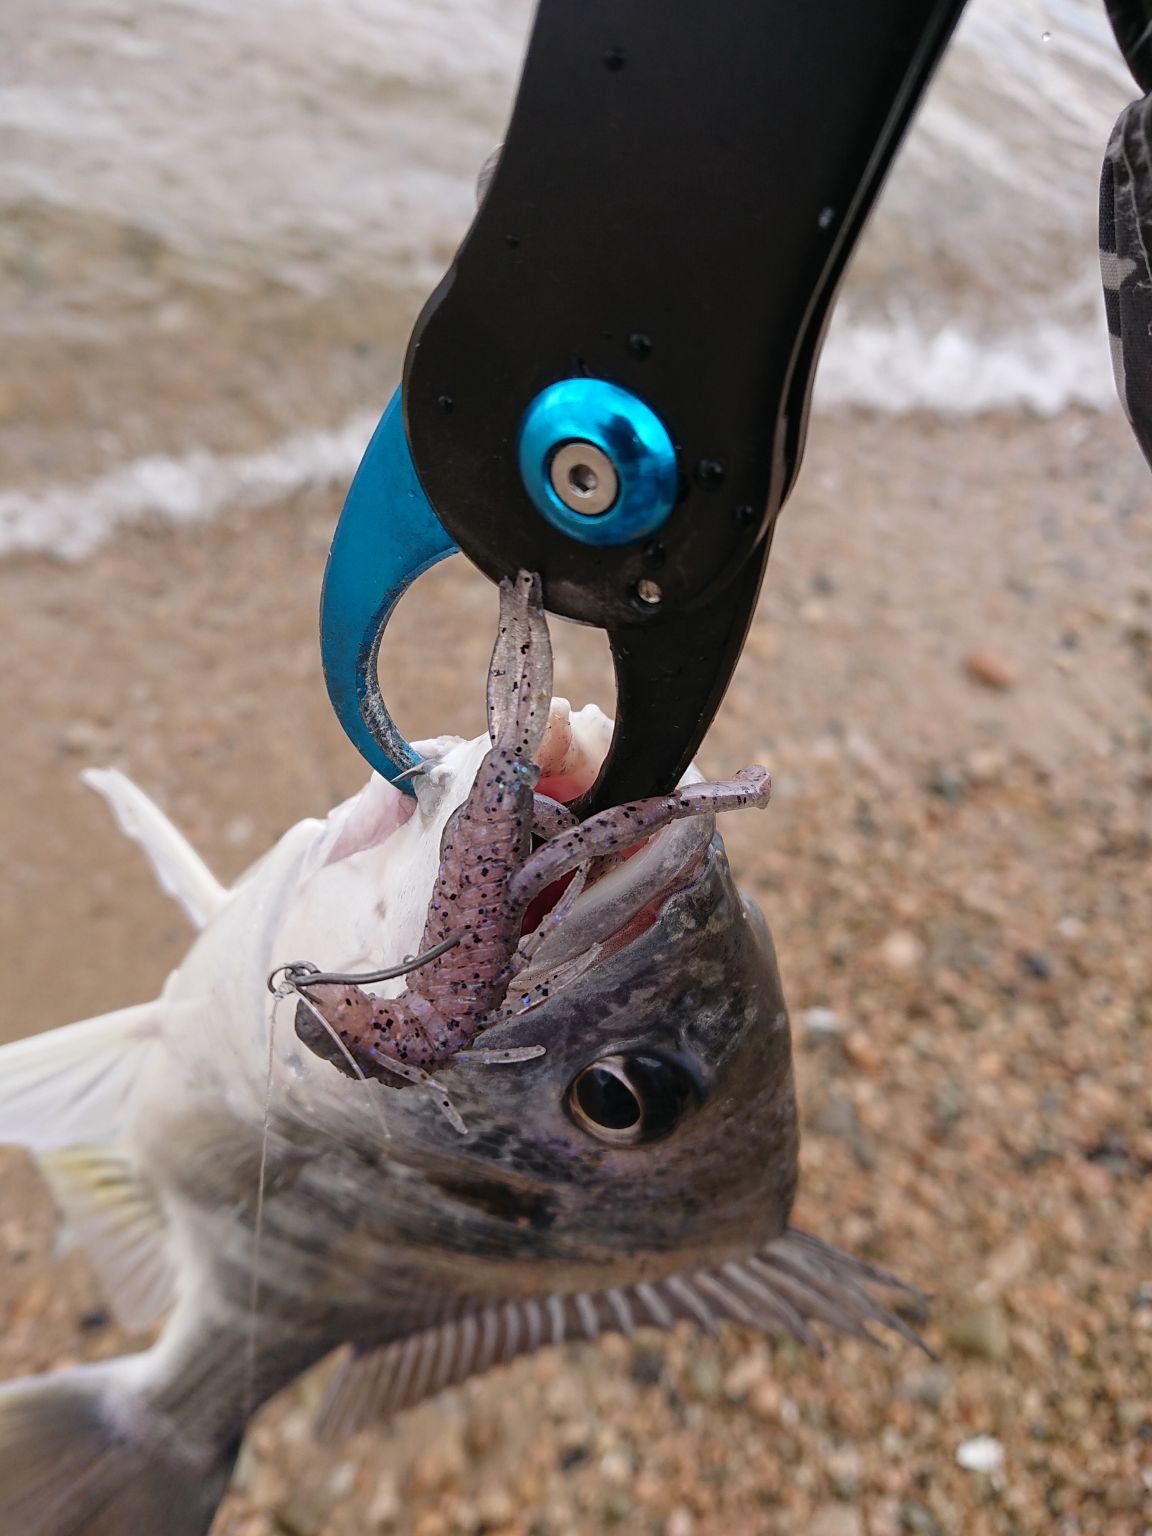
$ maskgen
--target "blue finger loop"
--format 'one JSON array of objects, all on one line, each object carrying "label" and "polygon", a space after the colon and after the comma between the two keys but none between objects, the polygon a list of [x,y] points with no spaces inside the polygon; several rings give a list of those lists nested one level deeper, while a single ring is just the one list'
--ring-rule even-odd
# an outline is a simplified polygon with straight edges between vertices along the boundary
[{"label": "blue finger loop", "polygon": [[[395,726],[378,686],[377,662],[381,639],[392,612],[408,587],[426,570],[457,550],[423,491],[413,465],[404,430],[400,389],[391,399],[370,442],[350,488],[332,542],[324,578],[320,617],[322,664],[329,697],[343,729],[364,758],[377,771],[393,783],[421,760]],[[410,778],[399,786],[412,794]]]}]

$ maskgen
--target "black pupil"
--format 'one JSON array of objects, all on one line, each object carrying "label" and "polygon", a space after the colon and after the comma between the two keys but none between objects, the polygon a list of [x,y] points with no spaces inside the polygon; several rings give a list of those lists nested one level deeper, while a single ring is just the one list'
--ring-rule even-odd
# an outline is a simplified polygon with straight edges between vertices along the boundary
[{"label": "black pupil", "polygon": [[581,1108],[590,1121],[607,1129],[624,1130],[636,1125],[640,1118],[640,1105],[632,1090],[612,1072],[599,1066],[593,1066],[580,1075],[576,1085],[576,1096]]},{"label": "black pupil", "polygon": [[669,1133],[680,1120],[689,1101],[691,1089],[687,1077],[669,1063],[658,1058],[638,1056],[630,1059],[629,1075],[643,1102],[645,1140]]}]

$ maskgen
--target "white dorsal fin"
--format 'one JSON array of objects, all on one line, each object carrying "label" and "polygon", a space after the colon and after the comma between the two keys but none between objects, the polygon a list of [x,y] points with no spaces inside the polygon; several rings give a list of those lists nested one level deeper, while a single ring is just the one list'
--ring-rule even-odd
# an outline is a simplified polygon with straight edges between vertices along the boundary
[{"label": "white dorsal fin", "polygon": [[68,1225],[68,1236],[88,1254],[115,1317],[122,1326],[143,1330],[158,1321],[173,1303],[174,1277],[167,1249],[167,1231],[163,1213],[151,1189],[118,1148],[80,1144],[41,1155],[40,1161]]},{"label": "white dorsal fin", "polygon": [[81,775],[82,781],[101,795],[109,806],[121,830],[143,848],[161,889],[178,901],[195,927],[202,928],[225,906],[230,894],[217,880],[183,835],[152,800],[121,771],[110,769],[86,769]]},{"label": "white dorsal fin", "polygon": [[327,1441],[355,1432],[485,1370],[532,1351],[541,1344],[592,1338],[602,1332],[630,1332],[634,1325],[669,1327],[680,1320],[710,1329],[722,1318],[794,1338],[818,1352],[823,1347],[810,1322],[820,1321],[849,1334],[880,1342],[866,1327],[870,1321],[925,1348],[913,1330],[866,1288],[895,1288],[923,1303],[923,1297],[885,1272],[856,1260],[792,1228],[753,1257],[664,1279],[597,1292],[542,1297],[483,1306],[375,1349],[350,1353],[332,1381],[318,1414],[317,1434]]},{"label": "white dorsal fin", "polygon": [[150,1046],[159,1037],[163,1005],[159,999],[0,1046],[0,1144],[19,1144],[40,1153],[79,1143],[109,1143],[119,1137],[129,1096]]}]

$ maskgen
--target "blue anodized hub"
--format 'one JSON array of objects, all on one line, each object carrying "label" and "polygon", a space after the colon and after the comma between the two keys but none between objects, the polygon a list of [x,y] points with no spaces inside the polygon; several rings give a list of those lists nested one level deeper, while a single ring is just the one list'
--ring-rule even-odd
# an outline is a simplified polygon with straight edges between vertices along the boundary
[{"label": "blue anodized hub", "polygon": [[521,475],[532,502],[548,521],[571,538],[591,545],[616,546],[632,543],[654,533],[666,520],[677,498],[678,476],[675,450],[666,428],[653,410],[628,391],[604,380],[572,377],[547,387],[528,406],[521,425],[518,452]]}]

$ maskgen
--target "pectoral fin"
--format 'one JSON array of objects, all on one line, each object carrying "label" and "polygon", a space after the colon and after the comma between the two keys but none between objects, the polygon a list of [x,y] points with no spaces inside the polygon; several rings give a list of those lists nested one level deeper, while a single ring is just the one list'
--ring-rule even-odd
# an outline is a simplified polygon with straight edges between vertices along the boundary
[{"label": "pectoral fin", "polygon": [[163,1212],[150,1187],[121,1151],[107,1146],[73,1146],[42,1155],[40,1162],[68,1224],[69,1235],[88,1255],[119,1324],[136,1329],[148,1328],[166,1313],[174,1301],[174,1275],[168,1251],[168,1231]]},{"label": "pectoral fin", "polygon": [[25,1146],[37,1156],[69,1224],[72,1237],[88,1251],[119,1321],[133,1327],[146,1327],[170,1305],[172,1287],[162,1215],[145,1181],[117,1145],[127,1122],[134,1087],[160,1036],[162,1003],[155,1002],[119,1011],[0,1047],[0,1142]]}]

